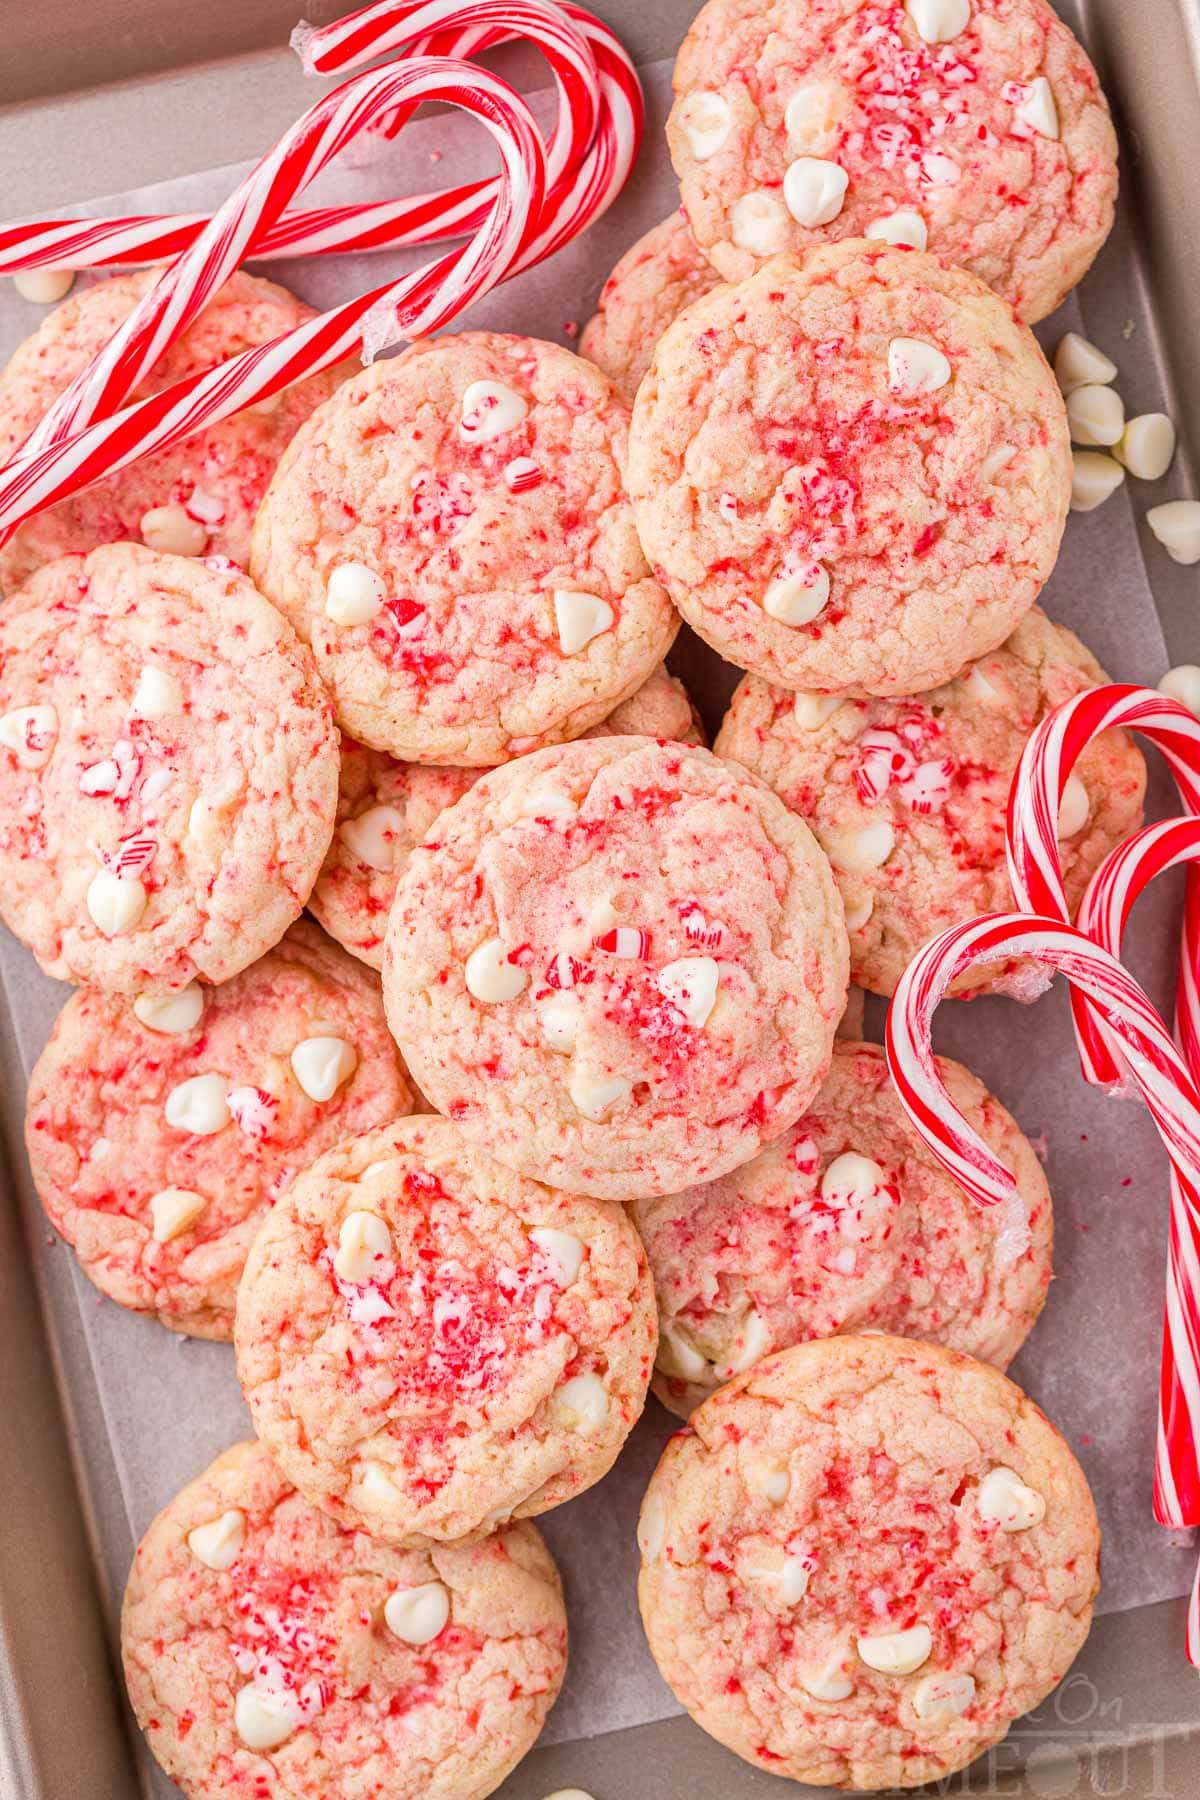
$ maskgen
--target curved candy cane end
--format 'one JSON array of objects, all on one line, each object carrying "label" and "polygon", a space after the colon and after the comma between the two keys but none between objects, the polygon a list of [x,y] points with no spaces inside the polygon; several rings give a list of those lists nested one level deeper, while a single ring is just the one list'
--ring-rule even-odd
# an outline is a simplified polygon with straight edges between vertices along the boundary
[{"label": "curved candy cane end", "polygon": [[302,18],[293,29],[289,37],[289,47],[293,50],[300,60],[305,76],[316,77],[318,73],[313,48],[313,42],[319,35],[319,29]]}]

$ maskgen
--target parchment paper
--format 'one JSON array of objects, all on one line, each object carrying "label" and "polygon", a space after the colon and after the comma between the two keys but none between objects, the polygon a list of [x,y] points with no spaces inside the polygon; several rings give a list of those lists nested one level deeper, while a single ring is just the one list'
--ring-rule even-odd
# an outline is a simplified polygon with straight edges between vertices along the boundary
[{"label": "parchment paper", "polygon": [[[1045,1153],[1058,1219],[1057,1276],[1044,1317],[1012,1372],[1063,1430],[1093,1482],[1105,1531],[1103,1608],[1113,1612],[1186,1592],[1190,1579],[1189,1539],[1157,1528],[1150,1512],[1167,1195],[1165,1159],[1142,1108],[1085,1091],[1076,1073],[1062,984],[1033,1009],[998,1000],[945,1006],[938,1021],[939,1047],[968,1063],[1004,1100]],[[217,1452],[249,1430],[228,1347],[179,1339],[100,1298],[48,1233],[22,1169],[35,1271],[47,1298],[57,1360],[113,1625],[133,1544],[154,1513]],[[567,1687],[547,1727],[547,1742],[590,1736],[678,1712],[648,1655],[636,1615],[634,1526],[640,1495],[673,1423],[654,1401],[614,1471],[597,1489],[541,1521],[567,1580],[573,1644]],[[1168,662],[1134,519],[1157,495],[1132,483],[1098,513],[1071,521],[1064,555],[1043,600],[1050,614],[1077,629],[1115,677],[1156,682]],[[549,264],[494,293],[463,321],[572,342],[616,256],[678,202],[661,130],[669,93],[670,65],[642,70],[651,107],[646,149],[631,187],[607,217]],[[1138,410],[1161,404],[1163,375],[1129,232],[1122,226],[1084,288],[1042,334],[1049,345],[1068,327],[1090,329],[1121,362],[1123,391]],[[440,186],[491,166],[481,138],[452,113],[415,124],[399,143],[325,176],[309,196],[354,199]],[[22,1063],[30,1068],[67,993],[41,976],[18,944],[0,933],[0,974]],[[372,256],[274,265],[265,270],[319,307],[378,283],[405,258]],[[1133,965],[1161,1003],[1169,999],[1177,893],[1161,890],[1140,908]],[[242,170],[219,170],[95,202],[88,211],[191,210],[219,203]],[[714,729],[736,676],[692,639],[674,656]],[[0,300],[0,353],[6,355],[43,315],[5,287]],[[1151,795],[1158,811],[1169,810],[1169,785],[1157,770]],[[9,1094],[9,1121],[19,1119],[23,1095]],[[871,1004],[871,1031],[878,1036],[883,1006]]]}]

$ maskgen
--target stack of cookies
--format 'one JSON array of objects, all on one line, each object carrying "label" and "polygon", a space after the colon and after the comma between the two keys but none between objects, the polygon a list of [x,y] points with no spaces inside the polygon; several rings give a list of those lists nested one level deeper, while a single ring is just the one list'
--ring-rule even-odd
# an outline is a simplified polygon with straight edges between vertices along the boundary
[{"label": "stack of cookies", "polygon": [[[917,946],[947,923],[1007,904],[1003,808],[1021,746],[1048,709],[1105,676],[1084,646],[1035,607],[1058,553],[1072,480],[1064,400],[1028,328],[1082,275],[1111,224],[1116,148],[1094,72],[1042,0],[708,0],[680,54],[669,136],[686,206],[620,263],[577,355],[532,339],[468,332],[305,386],[120,474],[22,528],[0,564],[0,913],[48,973],[77,984],[31,1080],[27,1146],[45,1210],[105,1295],[178,1331],[232,1341],[257,1441],[232,1448],[160,1514],[137,1552],[123,1619],[128,1691],[156,1757],[193,1800],[483,1799],[533,1744],[566,1668],[563,1588],[532,1518],[579,1495],[610,1469],[653,1391],[681,1420],[641,1511],[642,1617],[664,1676],[702,1727],[761,1770],[839,1787],[914,1785],[964,1766],[1055,1685],[1085,1638],[1097,1585],[1098,1529],[1086,1482],[1061,1437],[1002,1373],[1038,1317],[1051,1276],[1052,1204],[1037,1157],[1011,1117],[965,1068],[943,1068],[958,1102],[1020,1182],[1028,1228],[1016,1250],[917,1141],[848,1002],[848,984],[888,996]],[[0,380],[0,453],[17,444],[138,299],[143,277],[93,285],[53,313]],[[1144,768],[1117,734],[1094,745],[1065,793],[1060,828],[1071,894],[1140,819]],[[277,287],[239,275],[155,374],[163,382],[273,335],[302,310]],[[682,621],[743,675],[710,753],[689,695],[662,666]],[[993,991],[1029,992],[1024,969],[992,969]]]}]

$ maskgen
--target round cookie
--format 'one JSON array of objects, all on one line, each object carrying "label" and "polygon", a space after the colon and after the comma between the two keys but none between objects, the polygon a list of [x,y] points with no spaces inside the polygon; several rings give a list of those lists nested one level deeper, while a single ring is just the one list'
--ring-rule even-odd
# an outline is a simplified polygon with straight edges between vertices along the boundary
[{"label": "round cookie", "polygon": [[470,1147],[452,1121],[427,1115],[406,1119],[342,1144],[298,1177],[269,1214],[249,1254],[239,1294],[235,1334],[239,1374],[257,1433],[306,1498],[339,1521],[385,1541],[416,1546],[472,1538],[514,1518],[532,1517],[578,1495],[608,1471],[643,1408],[658,1338],[654,1294],[642,1245],[621,1210],[525,1181]]},{"label": "round cookie", "polygon": [[117,543],[44,566],[0,611],[0,914],[49,975],[125,994],[227,980],[275,944],[302,909],[330,842],[337,800],[338,750],[333,718],[308,654],[289,626],[238,571]]},{"label": "round cookie", "polygon": [[921,1785],[966,1766],[1055,1687],[1086,1640],[1098,1586],[1099,1528],[1087,1482],[1065,1442],[1032,1402],[999,1371],[944,1348],[880,1335],[823,1339],[773,1355],[714,1394],[668,1444],[641,1507],[639,1604],[652,1653],[680,1702],[705,1731],[759,1769],[815,1785],[870,1790]]},{"label": "round cookie", "polygon": [[1117,186],[1117,145],[1109,111],[1087,54],[1042,0],[810,0],[708,0],[678,54],[667,136],[695,238],[726,279],[740,280],[776,251],[804,253],[831,240],[867,236],[931,251],[987,281],[1030,324],[1051,312],[1086,272],[1112,227]]},{"label": "round cookie", "polygon": [[[1109,679],[1079,639],[1035,608],[1002,647],[935,691],[895,700],[843,701],[812,694],[790,694],[749,677],[737,689],[717,741],[717,751],[756,772],[811,826],[831,858],[845,904],[854,979],[873,992],[890,995],[917,950],[935,934],[976,914],[1010,910],[1014,904],[1006,867],[1006,809],[1012,777],[1031,731],[1055,706]],[[1125,733],[1107,733],[1086,750],[1065,799],[1061,827],[1065,884],[1073,909],[1102,858],[1141,824],[1146,769],[1140,751]],[[998,964],[966,976],[952,992],[1025,991],[1020,965]]]},{"label": "round cookie", "polygon": [[[25,522],[0,551],[0,593],[12,593],[37,567],[69,552],[85,552],[105,542],[141,539],[146,515],[148,541],[164,534],[193,549],[247,563],[252,520],[284,446],[316,405],[329,396],[347,370],[344,365],[301,382],[281,394],[208,427],[182,443],[151,454]],[[59,396],[102,349],[160,275],[160,269],[147,269],[77,288],[15,352],[0,378],[0,467],[10,459]],[[137,400],[272,339],[313,317],[313,311],[276,284],[237,271],[132,395]]]},{"label": "round cookie", "polygon": [[26,1113],[26,1140],[34,1182],[52,1224],[75,1249],[85,1273],[112,1299],[192,1335],[230,1339],[238,1281],[247,1251],[267,1211],[296,1172],[342,1140],[410,1112],[413,1101],[385,1021],[377,980],[303,920],[257,963],[217,988],[190,987],[173,996],[128,999],[85,988],[64,1007],[31,1078]]},{"label": "round cookie", "polygon": [[723,286],[691,306],[661,338],[635,405],[630,443],[630,487],[646,552],[689,624],[725,658],[784,687],[875,694],[910,693],[934,685],[1002,642],[1032,605],[1054,566],[1069,506],[1071,462],[1063,397],[1032,335],[982,282],[931,257],[853,239],[797,257],[778,257],[738,287]]},{"label": "round cookie", "polygon": [[937,1059],[955,1102],[1017,1179],[1031,1242],[1014,1261],[999,1240],[1008,1220],[972,1201],[931,1155],[910,1125],[892,1086],[882,1048],[861,1043],[837,1043],[828,1078],[806,1116],[748,1164],[717,1181],[673,1196],[635,1203],[631,1213],[647,1251],[659,1303],[660,1337],[654,1391],[667,1408],[686,1418],[719,1384],[771,1351],[816,1338],[876,1331],[943,1344],[1004,1368],[1016,1354],[1042,1310],[1051,1276],[1053,1217],[1049,1188],[1034,1150],[1007,1111],[958,1063]]},{"label": "round cookie", "polygon": [[532,1747],[561,1686],[567,1658],[567,1624],[560,1579],[537,1528],[518,1524],[477,1544],[403,1552],[339,1527],[304,1501],[257,1443],[241,1443],[223,1454],[156,1517],[137,1550],[125,1594],[121,1632],[124,1669],[131,1705],[156,1759],[189,1800],[292,1800],[307,1794],[326,1800],[485,1800]]},{"label": "round cookie", "polygon": [[[382,966],[384,933],[399,877],[412,848],[425,836],[439,813],[463,795],[478,777],[478,770],[403,763],[343,736],[337,828],[308,905],[328,932],[345,948],[375,969]],[[661,667],[600,726],[593,727],[587,736],[641,734],[692,743],[703,743],[701,726],[683,686]]]},{"label": "round cookie", "polygon": [[618,262],[600,294],[597,311],[583,331],[578,353],[595,364],[610,378],[623,402],[632,408],[638,387],[652,361],[653,349],[666,328],[690,303],[712,290],[721,279],[696,244],[684,215],[677,210],[637,241]]},{"label": "round cookie", "polygon": [[846,934],[829,866],[808,830],[761,784],[701,749],[624,736],[537,753],[486,777],[444,815],[430,838],[412,853],[400,881],[385,943],[384,990],[389,1022],[422,1091],[477,1144],[511,1167],[565,1189],[621,1201],[676,1190],[744,1163],[803,1112],[824,1076],[846,995]]},{"label": "round cookie", "polygon": [[311,644],[344,731],[405,761],[482,766],[580,735],[636,690],[662,659],[676,634],[679,619],[647,567],[624,486],[629,415],[600,371],[560,347],[532,339],[477,332],[422,343],[361,373],[312,416],[282,460],[255,523],[251,567],[259,584]]}]

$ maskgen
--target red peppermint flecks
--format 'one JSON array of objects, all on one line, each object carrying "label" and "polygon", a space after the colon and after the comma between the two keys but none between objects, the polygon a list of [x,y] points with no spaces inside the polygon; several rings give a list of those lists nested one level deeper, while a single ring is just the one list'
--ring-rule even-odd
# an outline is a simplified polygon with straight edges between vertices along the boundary
[{"label": "red peppermint flecks", "polygon": [[278,1102],[270,1093],[256,1086],[247,1085],[231,1090],[227,1096],[227,1106],[237,1126],[248,1136],[257,1141],[265,1139],[273,1128],[278,1111]]},{"label": "red peppermint flecks", "polygon": [[570,989],[591,979],[590,973],[581,962],[567,952],[560,952],[554,957],[546,968],[544,979],[548,986],[557,989]]},{"label": "red peppermint flecks", "polygon": [[143,832],[135,832],[119,841],[116,856],[110,861],[110,867],[119,875],[128,878],[140,877],[149,867],[157,852],[157,841]]},{"label": "red peppermint flecks", "polygon": [[645,960],[649,953],[650,937],[648,932],[635,928],[622,926],[611,929],[600,936],[596,941],[596,948],[624,959],[638,959]]},{"label": "red peppermint flecks", "polygon": [[941,811],[950,797],[954,773],[954,765],[950,759],[940,759],[920,764],[898,787],[899,795],[916,814],[929,815]]},{"label": "red peppermint flecks", "polygon": [[913,773],[914,764],[911,752],[896,731],[873,729],[864,733],[859,742],[858,761],[854,771],[855,788],[864,805],[874,805],[886,795],[893,781],[904,781]]},{"label": "red peppermint flecks", "polygon": [[688,901],[680,906],[680,918],[685,934],[690,942],[712,949],[720,948],[725,936],[725,928],[720,921],[709,919],[695,902]]},{"label": "red peppermint flecks", "polygon": [[528,457],[519,457],[512,460],[504,469],[504,479],[509,491],[515,494],[531,491],[541,485],[544,479],[543,473],[538,464]]}]

